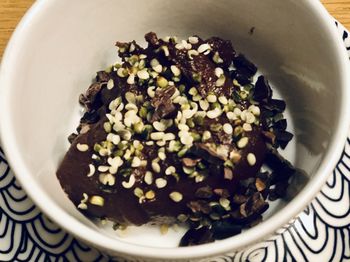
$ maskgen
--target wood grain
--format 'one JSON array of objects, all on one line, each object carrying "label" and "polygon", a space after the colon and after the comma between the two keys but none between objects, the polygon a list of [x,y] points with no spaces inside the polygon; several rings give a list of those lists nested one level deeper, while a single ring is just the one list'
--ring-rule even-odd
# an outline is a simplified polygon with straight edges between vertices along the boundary
[{"label": "wood grain", "polygon": [[[4,49],[14,29],[26,11],[34,2],[34,0],[0,0],[0,59],[1,59]],[[321,1],[332,15],[337,19],[350,30],[350,0],[321,0]],[[311,1],[317,1],[313,0]]]}]

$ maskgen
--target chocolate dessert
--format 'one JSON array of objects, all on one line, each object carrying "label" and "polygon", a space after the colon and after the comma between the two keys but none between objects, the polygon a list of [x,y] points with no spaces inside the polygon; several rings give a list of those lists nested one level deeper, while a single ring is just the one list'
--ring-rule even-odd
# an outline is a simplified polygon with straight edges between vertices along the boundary
[{"label": "chocolate dessert", "polygon": [[[215,37],[204,40],[196,36],[180,41],[173,37],[159,38],[153,32],[146,34],[147,48],[143,48],[134,41],[129,43],[117,42],[121,62],[104,71],[98,72],[95,81],[78,100],[86,108],[76,132],[69,136],[71,145],[57,171],[57,176],[65,192],[78,209],[88,217],[112,220],[116,226],[141,225],[148,223],[163,224],[186,223],[190,228],[181,241],[180,246],[201,244],[238,234],[243,229],[258,223],[269,206],[268,199],[273,200],[284,196],[290,177],[297,171],[277,153],[277,149],[286,147],[293,135],[286,130],[287,122],[283,115],[286,106],[284,101],[272,99],[272,89],[263,75],[254,80],[258,68],[242,55],[235,52],[230,41]],[[272,171],[261,171],[264,164]]]}]

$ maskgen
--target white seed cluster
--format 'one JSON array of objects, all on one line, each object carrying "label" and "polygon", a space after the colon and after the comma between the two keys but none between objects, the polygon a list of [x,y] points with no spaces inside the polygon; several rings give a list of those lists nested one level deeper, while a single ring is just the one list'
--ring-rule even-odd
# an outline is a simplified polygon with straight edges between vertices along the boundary
[{"label": "white seed cluster", "polygon": [[[113,67],[118,77],[123,79],[129,86],[138,85],[146,86],[144,94],[128,91],[110,102],[103,127],[106,134],[106,140],[94,145],[91,164],[87,173],[88,177],[98,176],[99,182],[106,186],[113,186],[119,181],[124,188],[133,190],[134,194],[139,200],[140,204],[146,201],[153,201],[156,197],[156,191],[150,190],[144,193],[139,184],[154,185],[160,190],[166,187],[170,176],[180,179],[178,172],[175,167],[167,165],[168,154],[177,154],[181,159],[196,142],[206,143],[221,158],[226,160],[225,165],[232,167],[241,159],[240,150],[245,148],[249,143],[249,137],[247,133],[252,132],[259,123],[260,109],[258,105],[252,104],[248,107],[237,104],[233,98],[219,93],[209,93],[204,95],[194,86],[186,86],[180,83],[183,73],[179,64],[163,65],[158,59],[154,58],[148,62],[145,54],[133,55],[125,58],[126,64],[118,64]],[[226,85],[239,86],[236,80],[229,84],[227,74],[222,67],[223,60],[218,51],[213,51],[214,47],[210,44],[202,41],[197,37],[193,36],[179,42],[175,37],[167,37],[162,40],[167,43],[175,42],[175,52],[185,52],[190,60],[200,55],[210,55],[216,66],[214,71],[216,88]],[[179,110],[174,118],[166,119],[152,120],[154,109],[152,100],[157,98],[162,90],[174,86],[175,90],[170,99],[169,103],[173,103]],[[202,182],[206,178],[197,167],[189,167],[183,166],[183,172],[197,182]],[[97,196],[88,197],[86,193],[78,208],[86,209],[88,199],[91,204],[99,206],[104,206],[104,198]],[[224,136],[236,142],[235,148],[223,145],[215,145],[216,137]],[[174,191],[169,194],[169,198],[175,202],[182,202],[183,196],[180,192]],[[162,53],[166,57],[170,56],[169,48],[165,45],[161,45],[157,51]],[[256,163],[256,156],[250,152],[247,156],[247,162],[253,167]],[[144,151],[144,147],[154,147],[156,154],[152,159]],[[117,82],[111,78],[107,83],[107,90],[118,88]],[[81,152],[86,152],[90,149],[87,144],[77,143],[76,148]],[[133,43],[126,49],[121,47],[120,52],[133,52],[136,48]],[[135,169],[145,170],[142,178],[133,173]],[[230,205],[227,199],[220,199],[220,204],[225,208]],[[195,128],[204,124],[204,128]],[[99,161],[104,164],[98,165]]]}]

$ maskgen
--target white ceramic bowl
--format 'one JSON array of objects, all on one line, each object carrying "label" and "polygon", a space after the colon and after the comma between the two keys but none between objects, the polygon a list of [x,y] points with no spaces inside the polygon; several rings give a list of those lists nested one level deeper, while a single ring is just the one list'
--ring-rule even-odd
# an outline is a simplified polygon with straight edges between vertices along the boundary
[{"label": "white ceramic bowl", "polygon": [[[64,0],[56,1],[42,0],[36,2],[18,27],[9,44],[2,62],[0,80],[0,119],[2,144],[15,174],[26,191],[39,207],[54,221],[79,238],[115,256],[144,259],[186,259],[212,256],[238,250],[267,237],[300,212],[319,190],[339,158],[349,126],[349,92],[350,84],[348,59],[333,22],[319,1],[299,0],[252,0],[248,1],[230,0],[179,0],[175,1],[153,0],[146,1],[138,0]],[[306,171],[309,179],[293,181],[297,195],[289,200],[281,201],[272,209],[263,223],[235,237],[202,246],[181,248],[176,247],[176,233],[161,238],[153,229],[140,229],[137,233],[140,237],[122,239],[94,224],[79,213],[63,193],[55,176],[55,171],[68,145],[66,138],[78,123],[79,116],[78,95],[87,88],[95,72],[116,61],[116,51],[114,45],[116,40],[126,41],[134,39],[143,43],[143,35],[150,30],[157,32],[160,36],[173,35],[184,37],[194,34],[202,36],[218,36],[232,40],[235,48],[248,56],[268,78],[281,96],[286,100],[291,117],[290,122],[296,137],[287,154],[297,167]],[[251,27],[256,27],[253,34],[249,34]]]}]

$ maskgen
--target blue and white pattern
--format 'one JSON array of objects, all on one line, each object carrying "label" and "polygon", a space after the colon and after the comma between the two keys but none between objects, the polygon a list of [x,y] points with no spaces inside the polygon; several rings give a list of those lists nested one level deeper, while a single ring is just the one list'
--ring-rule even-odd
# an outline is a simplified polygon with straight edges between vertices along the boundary
[{"label": "blue and white pattern", "polygon": [[[307,208],[290,224],[280,229],[278,233],[270,239],[241,252],[216,258],[215,261],[310,261],[318,260],[325,261],[333,261],[350,260],[350,133],[341,159],[323,189]],[[17,183],[2,152],[0,150],[0,261],[110,261],[110,258],[83,244],[61,229],[40,212]],[[342,25],[336,23],[340,34],[344,41],[350,56],[350,35]],[[210,262],[214,259],[202,261]]]}]

